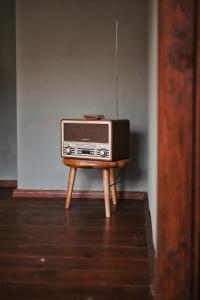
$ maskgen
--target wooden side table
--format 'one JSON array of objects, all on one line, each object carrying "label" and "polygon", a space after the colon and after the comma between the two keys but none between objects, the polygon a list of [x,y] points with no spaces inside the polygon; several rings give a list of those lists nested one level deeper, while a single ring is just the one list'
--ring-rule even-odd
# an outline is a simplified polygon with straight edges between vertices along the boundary
[{"label": "wooden side table", "polygon": [[105,211],[106,217],[110,218],[110,183],[112,186],[111,185],[112,200],[114,205],[118,204],[117,203],[116,189],[115,178],[114,169],[117,168],[123,168],[129,161],[129,159],[125,159],[116,161],[107,161],[89,160],[75,159],[71,159],[65,158],[63,161],[66,166],[70,167],[70,169],[68,181],[68,185],[66,199],[65,208],[69,210],[70,204],[70,202],[72,194],[77,168],[93,168],[102,169],[103,179],[104,193],[105,207]]}]

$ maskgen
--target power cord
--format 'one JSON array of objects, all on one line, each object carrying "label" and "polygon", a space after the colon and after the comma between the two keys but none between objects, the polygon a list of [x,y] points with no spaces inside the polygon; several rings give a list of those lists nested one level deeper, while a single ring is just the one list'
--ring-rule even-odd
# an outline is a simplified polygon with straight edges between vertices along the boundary
[{"label": "power cord", "polygon": [[[114,185],[116,185],[120,183],[124,180],[126,168],[125,166],[124,168],[120,168],[120,169],[116,177],[115,178],[115,183],[109,185],[111,186],[109,186],[110,188]],[[120,177],[122,178],[117,181],[118,177],[119,179]]]}]

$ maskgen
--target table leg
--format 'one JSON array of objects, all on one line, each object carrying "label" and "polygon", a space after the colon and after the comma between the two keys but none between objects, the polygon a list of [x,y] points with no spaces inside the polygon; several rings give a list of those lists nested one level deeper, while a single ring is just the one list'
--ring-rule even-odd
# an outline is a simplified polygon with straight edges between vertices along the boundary
[{"label": "table leg", "polygon": [[104,192],[105,208],[105,213],[107,218],[111,217],[110,216],[110,174],[109,169],[103,169],[103,178]]},{"label": "table leg", "polygon": [[115,180],[115,173],[113,168],[110,168],[110,179],[111,189],[112,197],[113,205],[116,205],[117,203],[116,187]]},{"label": "table leg", "polygon": [[68,180],[68,184],[67,193],[65,207],[67,210],[70,206],[70,202],[73,189],[73,187],[75,179],[76,173],[76,169],[75,167],[71,167],[70,170]]}]

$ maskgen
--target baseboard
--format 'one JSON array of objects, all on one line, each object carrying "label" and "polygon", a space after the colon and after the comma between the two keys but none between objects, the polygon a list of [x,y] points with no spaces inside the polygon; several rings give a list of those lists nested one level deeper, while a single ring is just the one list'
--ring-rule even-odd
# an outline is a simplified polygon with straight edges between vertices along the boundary
[{"label": "baseboard", "polygon": [[[66,196],[66,190],[39,190],[19,189],[15,189],[13,192],[13,198],[61,198],[65,198]],[[80,190],[78,191],[73,191],[72,198],[76,199],[74,198],[81,199],[79,198],[88,199],[103,199],[104,197],[103,191],[84,191]],[[117,192],[117,195],[118,199],[127,199],[140,200],[144,200],[145,198],[145,192],[137,192],[127,191],[123,192],[119,191],[121,192]]]},{"label": "baseboard", "polygon": [[153,294],[155,293],[154,289],[155,279],[155,265],[156,261],[155,256],[155,250],[153,242],[153,237],[152,228],[151,217],[149,207],[149,203],[147,194],[146,193],[144,198],[145,210],[145,219],[146,227],[147,243],[149,262],[149,269],[150,283],[152,288],[152,292]]},{"label": "baseboard", "polygon": [[0,180],[0,187],[11,187],[16,188],[17,186],[17,180]]}]

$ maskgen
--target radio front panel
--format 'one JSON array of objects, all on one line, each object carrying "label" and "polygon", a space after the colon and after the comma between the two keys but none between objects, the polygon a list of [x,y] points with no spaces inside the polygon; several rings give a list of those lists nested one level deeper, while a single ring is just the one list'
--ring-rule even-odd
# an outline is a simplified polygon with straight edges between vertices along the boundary
[{"label": "radio front panel", "polygon": [[62,137],[62,151],[61,155],[66,158],[74,158],[108,160],[112,160],[111,145],[111,123],[108,121],[94,121],[62,120],[61,127],[62,133],[61,131]]},{"label": "radio front panel", "polygon": [[99,143],[92,144],[88,144],[73,142],[66,142],[65,140],[63,147],[63,156],[66,157],[88,158],[101,159],[111,159],[110,154],[109,144],[97,144]]}]

